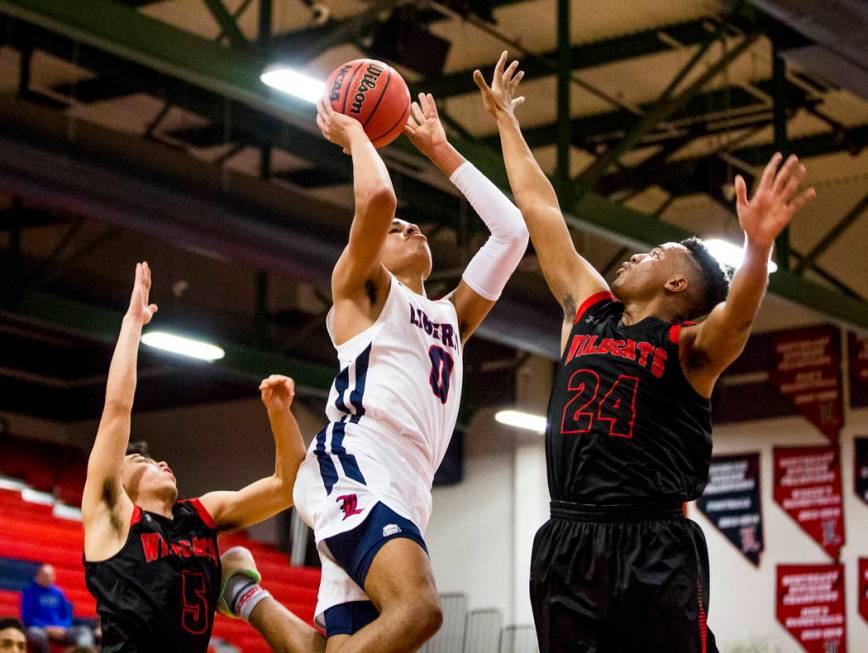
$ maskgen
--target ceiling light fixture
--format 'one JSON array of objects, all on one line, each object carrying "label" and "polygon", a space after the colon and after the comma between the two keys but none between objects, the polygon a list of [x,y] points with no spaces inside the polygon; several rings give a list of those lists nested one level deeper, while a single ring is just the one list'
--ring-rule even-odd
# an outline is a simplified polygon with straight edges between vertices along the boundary
[{"label": "ceiling light fixture", "polygon": [[221,359],[225,356],[224,350],[219,346],[206,342],[162,331],[150,331],[142,335],[141,342],[148,346],[177,354],[210,362]]},{"label": "ceiling light fixture", "polygon": [[533,431],[539,434],[544,434],[546,427],[547,421],[544,416],[535,415],[517,410],[509,409],[498,411],[495,415],[495,420],[499,423],[514,427]]},{"label": "ceiling light fixture", "polygon": [[266,69],[259,78],[262,82],[270,87],[312,103],[316,103],[323,95],[325,91],[325,83],[283,64],[274,64]]},{"label": "ceiling light fixture", "polygon": [[[742,265],[744,257],[744,248],[722,239],[713,238],[711,239],[703,240],[704,245],[712,256],[720,263],[731,267],[737,269]],[[773,261],[769,261],[769,272],[770,274],[776,271],[778,267]]]}]

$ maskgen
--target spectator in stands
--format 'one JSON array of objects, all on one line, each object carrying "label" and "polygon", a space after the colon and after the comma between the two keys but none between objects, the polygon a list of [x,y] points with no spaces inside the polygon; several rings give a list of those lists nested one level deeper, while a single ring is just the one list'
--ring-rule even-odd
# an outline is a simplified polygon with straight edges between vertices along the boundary
[{"label": "spectator in stands", "polygon": [[25,653],[26,649],[26,639],[24,627],[18,619],[12,618],[0,618],[0,653]]},{"label": "spectator in stands", "polygon": [[88,626],[73,626],[72,604],[67,600],[62,590],[55,585],[56,576],[53,566],[49,564],[43,564],[38,569],[33,582],[23,590],[21,602],[22,619],[27,630],[27,638],[34,653],[49,653],[51,641],[86,646],[94,646],[94,634]]}]

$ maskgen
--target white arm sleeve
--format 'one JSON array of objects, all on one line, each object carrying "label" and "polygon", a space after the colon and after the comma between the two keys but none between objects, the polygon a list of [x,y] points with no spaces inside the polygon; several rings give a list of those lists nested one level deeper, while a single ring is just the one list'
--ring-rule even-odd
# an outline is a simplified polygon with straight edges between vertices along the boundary
[{"label": "white arm sleeve", "polygon": [[450,175],[450,180],[462,193],[490,230],[491,236],[470,262],[462,276],[463,281],[479,295],[491,301],[496,301],[521,260],[527,247],[529,234],[520,211],[493,183],[469,162],[465,162]]}]

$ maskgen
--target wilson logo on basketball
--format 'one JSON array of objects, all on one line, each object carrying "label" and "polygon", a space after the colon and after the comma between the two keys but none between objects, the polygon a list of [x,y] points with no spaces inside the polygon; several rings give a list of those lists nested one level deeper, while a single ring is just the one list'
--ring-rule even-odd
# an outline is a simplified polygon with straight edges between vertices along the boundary
[{"label": "wilson logo on basketball", "polygon": [[378,78],[379,78],[385,70],[375,64],[369,64],[365,73],[360,81],[350,109],[351,113],[360,114],[367,92],[376,88]]}]

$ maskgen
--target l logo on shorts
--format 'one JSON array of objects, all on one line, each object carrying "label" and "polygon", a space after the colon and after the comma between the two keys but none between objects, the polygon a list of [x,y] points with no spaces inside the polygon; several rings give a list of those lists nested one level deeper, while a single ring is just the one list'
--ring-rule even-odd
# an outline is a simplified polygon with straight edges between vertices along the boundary
[{"label": "l logo on shorts", "polygon": [[357,494],[348,494],[337,497],[336,501],[341,503],[340,507],[344,514],[343,520],[345,520],[349,517],[357,514],[361,514],[363,510],[357,507]]}]

